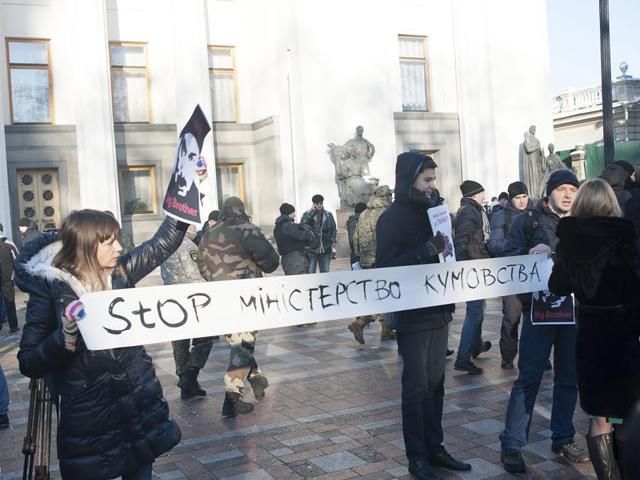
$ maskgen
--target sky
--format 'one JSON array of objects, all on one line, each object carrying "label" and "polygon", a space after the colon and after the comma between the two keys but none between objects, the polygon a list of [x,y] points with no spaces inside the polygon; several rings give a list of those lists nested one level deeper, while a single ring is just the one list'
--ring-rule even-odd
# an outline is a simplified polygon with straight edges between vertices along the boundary
[{"label": "sky", "polygon": [[[552,95],[556,95],[567,90],[589,87],[600,84],[599,5],[599,0],[547,0]],[[640,79],[640,0],[609,0],[612,75],[613,79],[621,74],[618,65],[625,60],[629,66],[627,74]]]}]

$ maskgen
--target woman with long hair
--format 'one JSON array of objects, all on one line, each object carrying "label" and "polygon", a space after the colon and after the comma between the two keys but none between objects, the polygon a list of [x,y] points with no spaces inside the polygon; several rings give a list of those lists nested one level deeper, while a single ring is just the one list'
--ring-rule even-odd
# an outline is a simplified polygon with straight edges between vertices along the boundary
[{"label": "woman with long hair", "polygon": [[579,188],[572,209],[572,216],[561,220],[556,231],[559,241],[556,250],[556,260],[549,282],[549,290],[558,295],[574,294],[577,302],[577,334],[576,349],[578,384],[582,409],[591,416],[587,441],[592,463],[599,479],[638,478],[629,472],[620,472],[618,461],[621,456],[638,454],[626,451],[619,438],[624,428],[624,424],[640,394],[640,359],[638,293],[640,289],[640,253],[633,224],[622,217],[622,213],[612,189],[604,180],[596,178],[587,181]]},{"label": "woman with long hair", "polygon": [[16,284],[30,295],[18,359],[21,372],[31,378],[43,377],[54,395],[59,395],[60,409],[57,446],[61,474],[64,479],[109,479],[121,476],[125,480],[151,480],[153,462],[158,456],[174,447],[180,441],[181,435],[178,425],[169,418],[169,409],[150,357],[142,346],[93,351],[86,348],[75,321],[84,317],[82,303],[78,300],[84,293],[132,287],[173,253],[182,241],[187,225],[167,217],[153,238],[125,254],[117,240],[120,226],[113,216],[101,211],[88,209],[72,212],[64,221],[60,234],[47,233],[27,244],[16,260]]}]

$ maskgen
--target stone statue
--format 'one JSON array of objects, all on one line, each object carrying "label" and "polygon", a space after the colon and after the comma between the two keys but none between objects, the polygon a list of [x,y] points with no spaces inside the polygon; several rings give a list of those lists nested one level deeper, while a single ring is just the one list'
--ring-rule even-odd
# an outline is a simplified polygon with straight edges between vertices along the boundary
[{"label": "stone statue", "polygon": [[553,143],[548,144],[549,155],[543,160],[543,172],[544,174],[539,185],[539,192],[541,196],[549,193],[545,192],[546,184],[549,177],[555,170],[564,169],[568,169],[561,159],[560,156],[555,153],[555,147]]},{"label": "stone statue", "polygon": [[529,196],[536,198],[541,197],[542,193],[539,189],[540,183],[543,176],[543,167],[544,155],[539,141],[535,136],[536,128],[533,124],[524,135],[524,141],[521,147],[521,163],[523,176],[523,180],[527,185],[529,189]]},{"label": "stone statue", "polygon": [[363,127],[358,125],[354,139],[349,140],[343,145],[328,144],[330,157],[335,169],[335,180],[337,185],[342,208],[352,207],[359,202],[367,202],[378,183],[378,179],[372,178],[364,179],[369,176],[369,164],[375,153],[375,148],[372,143],[363,137]]}]

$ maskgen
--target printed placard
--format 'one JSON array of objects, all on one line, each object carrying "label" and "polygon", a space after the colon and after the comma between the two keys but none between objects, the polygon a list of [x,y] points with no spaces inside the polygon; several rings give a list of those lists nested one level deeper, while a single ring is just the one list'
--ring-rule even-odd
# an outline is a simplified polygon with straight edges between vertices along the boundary
[{"label": "printed placard", "polygon": [[163,209],[167,215],[187,223],[198,225],[202,225],[202,195],[200,191],[200,183],[198,177],[198,171],[205,168],[201,153],[204,140],[211,128],[200,106],[198,104],[189,120],[181,131],[178,142],[174,167],[163,203]]},{"label": "printed placard", "polygon": [[456,260],[453,240],[451,216],[447,205],[442,205],[428,209],[428,215],[433,234],[435,235],[439,232],[442,233],[445,240],[445,247],[443,252],[439,256],[441,263],[455,262]]},{"label": "printed placard", "polygon": [[533,325],[575,325],[575,312],[573,298],[572,296],[557,296],[547,290],[537,291],[532,293],[531,311],[531,321]]}]

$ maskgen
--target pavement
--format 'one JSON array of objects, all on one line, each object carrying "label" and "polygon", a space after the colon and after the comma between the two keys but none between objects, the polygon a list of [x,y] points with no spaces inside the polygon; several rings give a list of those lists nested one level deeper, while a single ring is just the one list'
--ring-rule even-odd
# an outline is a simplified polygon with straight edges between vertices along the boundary
[{"label": "pavement", "polygon": [[[355,478],[366,480],[409,479],[401,429],[400,388],[401,361],[394,341],[380,342],[380,326],[374,325],[365,330],[366,345],[358,345],[346,327],[350,319],[320,323],[311,327],[295,327],[261,331],[257,340],[256,359],[270,383],[265,399],[257,403],[254,412],[234,419],[223,419],[220,414],[224,395],[223,376],[227,366],[229,351],[225,341],[215,341],[208,363],[198,379],[208,393],[207,398],[182,401],[177,388],[171,344],[148,345],[173,416],[182,430],[182,443],[154,462],[154,480],[186,479],[261,480],[294,480],[306,478],[340,480]],[[501,370],[498,346],[501,315],[500,300],[489,300],[482,333],[495,346],[476,361],[486,372],[481,376],[471,376],[453,369],[454,356],[447,361],[443,423],[446,449],[456,457],[472,464],[472,472],[461,474],[440,470],[441,478],[462,480],[535,479],[577,479],[596,478],[589,463],[574,466],[552,452],[549,427],[553,372],[545,373],[531,425],[529,443],[523,453],[529,469],[522,475],[507,474],[501,467],[498,435],[502,430],[511,387],[518,370]],[[9,334],[6,324],[0,332],[0,363],[7,377],[10,393],[10,429],[0,431],[0,480],[22,479],[22,445],[26,427],[29,399],[28,380],[19,373],[16,356],[19,334]],[[449,347],[457,349],[465,305],[458,305],[450,333]],[[583,445],[589,419],[577,406],[574,420],[577,442]],[[25,294],[17,298],[21,326],[24,320]],[[159,276],[154,273],[141,286],[159,284]],[[347,260],[337,260],[331,269],[348,269]],[[52,467],[52,479],[60,479],[56,463]],[[56,459],[55,434],[51,458]]]}]

